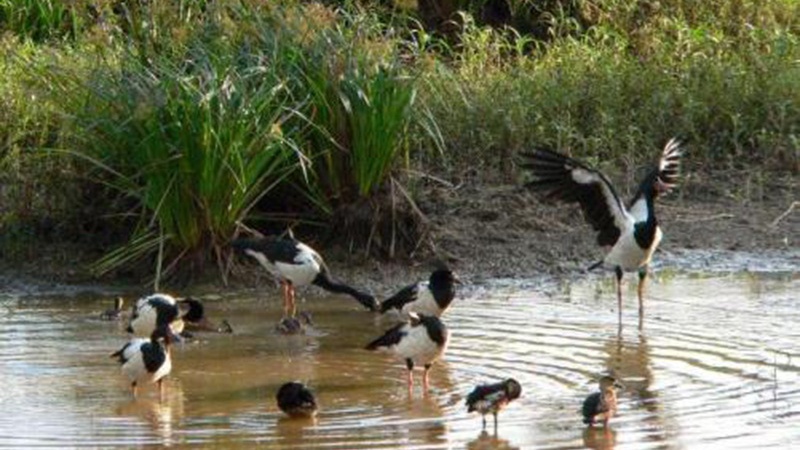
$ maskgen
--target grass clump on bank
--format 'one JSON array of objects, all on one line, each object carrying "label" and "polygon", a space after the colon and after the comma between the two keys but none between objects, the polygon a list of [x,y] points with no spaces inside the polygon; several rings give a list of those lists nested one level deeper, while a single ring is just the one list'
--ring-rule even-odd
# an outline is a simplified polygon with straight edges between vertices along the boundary
[{"label": "grass clump on bank", "polygon": [[[550,144],[607,166],[624,166],[629,175],[672,135],[689,142],[689,164],[707,169],[796,174],[800,168],[800,16],[793,2],[686,3],[669,1],[631,7],[627,2],[569,3],[513,1],[503,20],[487,21],[487,6],[496,2],[455,2],[476,15],[455,13],[446,29],[422,28],[419,23],[445,23],[424,17],[425,1],[418,1],[420,21],[396,12],[350,5],[336,8],[317,3],[286,1],[267,4],[242,0],[238,2],[181,2],[178,10],[143,2],[99,3],[90,12],[68,11],[80,19],[65,36],[63,22],[35,33],[0,14],[6,34],[0,134],[3,138],[2,230],[25,229],[38,215],[77,225],[78,230],[110,229],[104,256],[94,268],[101,272],[142,262],[159,272],[185,267],[203,268],[210,260],[222,265],[225,245],[243,220],[274,232],[293,224],[322,224],[303,230],[321,237],[333,235],[339,244],[392,256],[416,249],[422,232],[414,199],[417,173],[451,179],[474,177],[487,181],[516,181],[514,154],[533,145]],[[35,203],[59,205],[32,211],[24,208]],[[17,192],[27,192],[28,199],[14,204]],[[52,183],[27,183],[31,175]]]}]

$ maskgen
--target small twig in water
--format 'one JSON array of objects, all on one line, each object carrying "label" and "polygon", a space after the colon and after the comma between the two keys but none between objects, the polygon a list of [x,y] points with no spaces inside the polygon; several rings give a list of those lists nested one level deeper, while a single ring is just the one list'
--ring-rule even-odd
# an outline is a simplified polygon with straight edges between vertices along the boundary
[{"label": "small twig in water", "polygon": [[769,226],[773,228],[777,226],[779,222],[786,218],[789,214],[791,214],[796,207],[800,204],[800,201],[793,201],[787,209],[786,211],[785,211],[774,220]]}]

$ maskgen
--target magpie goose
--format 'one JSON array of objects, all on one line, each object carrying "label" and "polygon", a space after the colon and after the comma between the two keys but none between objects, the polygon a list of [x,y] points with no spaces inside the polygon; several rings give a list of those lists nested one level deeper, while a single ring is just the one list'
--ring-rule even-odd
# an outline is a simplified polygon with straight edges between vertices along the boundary
[{"label": "magpie goose", "polygon": [[379,306],[374,296],[363,292],[332,278],[329,270],[321,256],[313,249],[307,245],[291,237],[268,236],[260,239],[248,238],[242,238],[232,241],[231,246],[235,249],[255,259],[271,274],[279,280],[283,291],[285,316],[294,317],[296,312],[295,299],[295,288],[313,284],[333,293],[341,293],[350,295],[365,307],[371,310],[377,310]]},{"label": "magpie goose", "polygon": [[429,389],[428,374],[433,363],[442,356],[446,349],[449,338],[449,331],[441,320],[435,316],[430,316],[421,314],[409,313],[409,321],[398,324],[386,331],[383,335],[367,345],[366,350],[386,350],[405,361],[407,370],[407,382],[410,395],[413,387],[413,372],[414,366],[424,366],[423,385],[425,392]]},{"label": "magpie goose", "polygon": [[152,334],[155,329],[162,326],[169,326],[174,333],[179,334],[184,330],[184,321],[197,324],[206,323],[202,302],[191,298],[187,298],[179,301],[170,295],[159,293],[139,298],[134,306],[129,326],[127,331],[139,337],[146,337]]},{"label": "magpie goose", "polygon": [[600,390],[587,396],[582,406],[583,423],[591,426],[596,422],[602,421],[606,428],[610,419],[616,414],[617,406],[617,400],[616,389],[623,386],[612,376],[603,376],[599,382]]},{"label": "magpie goose", "polygon": [[106,310],[99,316],[103,320],[114,321],[119,320],[122,316],[124,300],[122,297],[116,297],[114,301],[114,308]]},{"label": "magpie goose", "polygon": [[132,395],[136,397],[137,385],[144,382],[158,383],[159,391],[163,397],[163,378],[171,372],[171,360],[169,348],[170,341],[179,339],[168,326],[163,325],[156,328],[149,339],[135,338],[131,340],[119,350],[110,356],[117,359],[121,365],[121,370],[131,381]]},{"label": "magpie goose", "polygon": [[310,418],[315,416],[318,410],[318,405],[312,392],[304,384],[297,382],[287,382],[280,387],[276,395],[276,398],[279,409],[289,416],[295,418]]},{"label": "magpie goose", "polygon": [[397,310],[404,318],[411,312],[440,317],[449,307],[455,296],[455,285],[461,282],[450,269],[436,269],[430,276],[428,281],[419,282],[405,287],[388,299],[382,302],[380,312],[385,313],[391,310]]},{"label": "magpie goose", "polygon": [[662,238],[662,233],[655,215],[654,201],[657,197],[670,191],[678,183],[681,143],[673,138],[665,145],[657,166],[653,167],[642,181],[627,209],[623,204],[611,183],[605,175],[571,158],[548,149],[539,149],[523,155],[522,167],[530,171],[534,179],[525,185],[531,189],[546,191],[546,197],[566,202],[579,203],[586,219],[598,233],[597,244],[609,248],[605,258],[591,266],[589,270],[605,265],[614,268],[617,282],[618,312],[621,324],[622,306],[621,282],[624,271],[638,271],[639,278],[638,293],[640,319],[643,312],[643,294],[648,265]]},{"label": "magpie goose", "polygon": [[486,425],[485,415],[491,412],[494,416],[494,430],[497,435],[497,418],[499,411],[503,409],[510,402],[520,397],[521,393],[521,386],[514,378],[509,378],[504,381],[492,384],[486,384],[477,386],[466,398],[466,404],[469,412],[477,411],[482,415],[483,423],[483,428],[485,431]]}]

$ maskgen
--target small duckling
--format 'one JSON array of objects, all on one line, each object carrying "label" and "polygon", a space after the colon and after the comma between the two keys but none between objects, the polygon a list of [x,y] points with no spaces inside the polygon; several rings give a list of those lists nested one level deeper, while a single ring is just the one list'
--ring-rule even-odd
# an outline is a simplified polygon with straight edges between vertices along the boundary
[{"label": "small duckling", "polygon": [[100,320],[114,321],[122,319],[122,312],[124,301],[123,297],[116,297],[114,300],[114,308],[106,310],[100,314]]},{"label": "small duckling", "polygon": [[313,418],[319,409],[313,394],[304,384],[297,382],[287,382],[280,387],[276,395],[276,398],[279,409],[292,418]]},{"label": "small duckling", "polygon": [[305,333],[308,327],[313,326],[313,323],[310,312],[303,311],[298,313],[296,317],[283,317],[275,327],[277,332],[284,335],[301,334]]},{"label": "small duckling", "polygon": [[466,403],[469,412],[477,411],[482,415],[483,425],[483,431],[486,427],[485,415],[491,412],[494,416],[494,431],[497,435],[498,417],[498,413],[512,401],[520,397],[521,393],[521,386],[514,378],[510,378],[498,383],[481,385],[477,386],[466,398]]},{"label": "small duckling", "polygon": [[608,427],[609,420],[616,414],[617,408],[617,400],[616,389],[623,387],[614,376],[606,375],[601,378],[599,382],[600,391],[589,395],[584,401],[582,409],[583,418],[583,422],[591,427],[597,422],[602,421],[605,428]]}]

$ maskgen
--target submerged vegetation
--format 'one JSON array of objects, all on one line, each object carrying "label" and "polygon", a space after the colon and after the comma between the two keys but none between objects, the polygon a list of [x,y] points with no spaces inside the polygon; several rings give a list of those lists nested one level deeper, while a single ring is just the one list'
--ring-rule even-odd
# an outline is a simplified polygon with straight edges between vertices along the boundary
[{"label": "submerged vegetation", "polygon": [[607,164],[637,166],[675,134],[690,142],[689,159],[701,170],[717,169],[795,176],[800,169],[800,5],[790,0],[621,2],[498,0],[358,2],[180,0],[176,2],[0,0],[0,67],[0,246],[7,255],[27,256],[25,243],[33,239],[80,241],[97,246],[104,255],[93,267],[97,273],[139,266],[160,274],[187,267],[198,270],[212,261],[224,267],[227,243],[243,223],[273,232],[300,225],[323,239],[335,237],[344,246],[392,256],[415,250],[424,234],[424,219],[414,199],[425,176],[458,180],[470,172],[487,181],[515,181],[514,154],[533,145],[550,144]]}]

